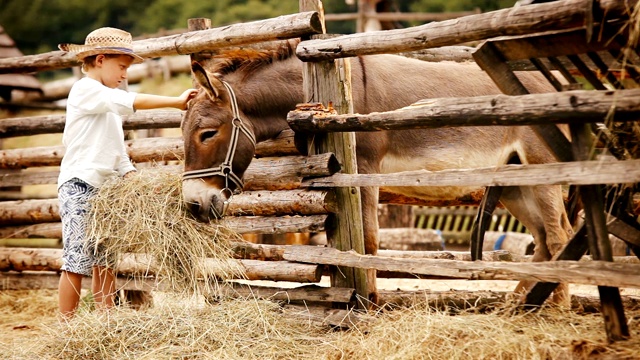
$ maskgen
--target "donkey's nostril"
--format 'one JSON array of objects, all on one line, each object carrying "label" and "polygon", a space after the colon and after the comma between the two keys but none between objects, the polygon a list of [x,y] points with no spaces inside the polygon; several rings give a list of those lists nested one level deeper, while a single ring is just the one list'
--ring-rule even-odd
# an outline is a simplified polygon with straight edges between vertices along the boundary
[{"label": "donkey's nostril", "polygon": [[187,204],[188,210],[193,214],[198,214],[201,206],[199,202],[191,202]]}]

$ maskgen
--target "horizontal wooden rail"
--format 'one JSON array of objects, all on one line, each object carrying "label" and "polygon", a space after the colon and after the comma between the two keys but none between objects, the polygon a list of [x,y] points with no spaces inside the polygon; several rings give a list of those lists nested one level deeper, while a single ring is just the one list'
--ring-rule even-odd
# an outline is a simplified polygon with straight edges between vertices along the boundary
[{"label": "horizontal wooden rail", "polygon": [[[320,232],[325,230],[325,225],[328,215],[309,215],[307,216],[287,216],[279,217],[271,216],[267,217],[253,216],[225,217],[220,223],[240,234],[273,234],[296,233]],[[45,236],[49,238],[62,238],[62,228],[60,222],[50,222],[30,225],[6,226],[0,228],[0,238],[20,236]]]},{"label": "horizontal wooden rail", "polygon": [[[55,133],[62,133],[64,129],[66,116],[67,115],[62,114],[58,115],[48,115],[3,119],[0,122],[0,138]],[[123,115],[123,130],[153,129],[166,128],[179,128],[183,115],[183,111],[151,110],[139,111],[132,115]]]},{"label": "horizontal wooden rail", "polygon": [[588,161],[561,163],[513,165],[476,169],[465,169],[447,170],[432,172],[426,170],[410,171],[386,174],[335,174],[331,176],[303,181],[302,187],[315,187],[390,186],[513,186],[610,184],[633,183],[640,182],[640,159],[623,161]]},{"label": "horizontal wooden rail", "polygon": [[387,271],[473,280],[526,280],[550,282],[565,282],[577,284],[640,288],[640,264],[621,263],[598,261],[585,262],[567,261],[561,261],[526,263],[494,262],[478,261],[473,262],[456,260],[393,258],[358,254],[353,251],[345,252],[330,248],[313,248],[297,246],[289,246],[283,256],[285,260],[316,264],[352,267],[367,269],[376,269],[380,271]]},{"label": "horizontal wooden rail", "polygon": [[419,13],[391,12],[380,12],[368,14],[368,13],[362,15],[359,13],[331,13],[325,14],[325,21],[343,21],[356,20],[363,16],[367,19],[374,19],[382,21],[440,21],[449,19],[453,19],[468,15],[477,14],[481,12],[478,8],[477,10],[471,11],[448,12],[432,13],[421,12]]},{"label": "horizontal wooden rail", "polygon": [[521,35],[581,27],[591,23],[603,21],[603,13],[607,20],[628,17],[638,0],[564,0],[566,1],[539,4],[510,8],[478,14],[402,29],[378,31],[346,35],[333,38],[303,41],[297,46],[297,55],[303,61],[317,61],[370,54],[393,53],[445,46],[458,45],[466,42],[483,40],[506,35]]},{"label": "horizontal wooden rail", "polygon": [[[134,64],[127,70],[127,82],[129,85],[139,83],[145,79],[160,76],[165,79],[170,76],[182,73],[188,74],[191,70],[191,62],[189,56],[169,56],[158,59],[146,61],[140,64]],[[18,94],[11,98],[17,102],[36,102],[41,103],[47,101],[54,101],[67,98],[70,90],[73,85],[79,78],[73,76],[68,78],[46,82],[41,85],[42,93],[28,92],[21,96]]]},{"label": "horizontal wooden rail", "polygon": [[[182,137],[152,137],[125,141],[126,148],[129,156],[134,163],[171,161],[176,160],[182,160],[184,156],[184,147]],[[65,152],[64,145],[56,146],[36,147],[0,150],[0,169],[19,169],[31,167],[50,166],[59,166]],[[259,143],[255,150],[258,157],[280,155],[294,155],[299,153],[295,147],[292,131],[283,132],[280,137],[275,139]]]},{"label": "horizontal wooden rail", "polygon": [[[244,190],[274,190],[295,189],[300,187],[303,177],[312,177],[332,175],[341,169],[334,154],[328,153],[310,156],[292,156],[263,158],[255,159],[244,174],[245,185]],[[31,171],[27,170],[19,172],[0,173],[0,183],[4,186],[12,186],[56,184],[59,171]],[[157,166],[161,169],[179,174],[183,171],[183,165],[168,165],[164,166]]]},{"label": "horizontal wooden rail", "polygon": [[[229,25],[205,30],[189,32],[150,39],[133,41],[133,51],[145,58],[152,58],[173,55],[184,55],[213,49],[288,38],[295,38],[311,34],[322,32],[322,26],[317,12],[303,12],[262,20]],[[58,69],[71,67],[79,65],[75,55],[58,51],[29,56],[0,59],[0,73],[24,73]]]},{"label": "horizontal wooden rail", "polygon": [[287,118],[290,126],[294,131],[315,132],[402,130],[413,129],[470,126],[491,126],[495,125],[512,126],[569,123],[578,123],[616,121],[636,121],[640,119],[640,89],[611,91],[588,91],[584,90],[516,96],[501,95],[490,95],[473,97],[425,99],[398,110],[365,114],[332,114],[319,111],[290,111]]},{"label": "horizontal wooden rail", "polygon": [[[288,262],[289,261],[267,262],[254,260],[228,259],[236,263],[244,270],[247,280],[262,280],[308,282],[320,282],[322,274],[322,266]],[[62,249],[56,249],[0,248],[0,271],[59,271],[62,264]],[[151,259],[140,254],[124,254],[122,259],[116,267],[116,272],[121,275],[137,274],[153,276],[158,270],[158,265]],[[219,273],[220,266],[212,259],[203,259],[202,269],[213,276]]]},{"label": "horizontal wooden rail", "polygon": [[[333,191],[312,191],[300,189],[296,190],[264,191],[246,191],[233,197],[233,201],[229,203],[228,213],[233,216],[272,216],[295,215],[309,215],[324,214],[337,211],[337,205]],[[0,210],[0,225],[34,224],[51,222],[60,220],[59,209],[59,199],[42,199],[11,201],[2,202]]]}]

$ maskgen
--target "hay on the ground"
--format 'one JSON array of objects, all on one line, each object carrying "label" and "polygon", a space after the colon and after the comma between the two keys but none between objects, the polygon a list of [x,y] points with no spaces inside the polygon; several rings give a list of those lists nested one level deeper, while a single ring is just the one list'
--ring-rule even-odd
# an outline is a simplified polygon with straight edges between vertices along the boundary
[{"label": "hay on the ground", "polygon": [[[341,331],[317,326],[315,322],[301,321],[300,316],[290,316],[274,302],[254,299],[230,299],[208,306],[201,297],[187,298],[173,294],[154,293],[156,307],[137,312],[127,308],[115,309],[107,314],[98,312],[81,312],[68,323],[60,324],[50,320],[55,318],[55,306],[51,309],[48,319],[39,312],[29,321],[47,322],[46,331],[31,334],[21,340],[6,333],[0,339],[0,351],[19,359],[233,359],[511,359],[580,359],[593,358],[638,359],[640,346],[640,312],[636,309],[627,310],[631,340],[607,343],[602,314],[587,314],[553,308],[543,308],[538,312],[515,315],[506,308],[487,313],[478,313],[471,309],[452,316],[452,312],[436,310],[422,304],[379,313],[364,326]],[[0,311],[10,325],[23,325],[22,321],[11,323],[11,312]]]},{"label": "hay on the ground", "polygon": [[[243,277],[243,269],[237,261],[232,260],[231,241],[241,241],[242,237],[232,230],[221,225],[201,223],[188,214],[183,204],[181,178],[179,174],[157,167],[143,169],[127,179],[117,178],[104,184],[100,189],[98,194],[92,201],[88,238],[110,258],[120,258],[124,253],[142,254],[138,257],[147,263],[152,260],[148,270],[174,290],[193,292],[205,286],[216,286],[218,280]],[[215,272],[209,266],[216,263]],[[149,274],[138,274],[145,277]]]}]

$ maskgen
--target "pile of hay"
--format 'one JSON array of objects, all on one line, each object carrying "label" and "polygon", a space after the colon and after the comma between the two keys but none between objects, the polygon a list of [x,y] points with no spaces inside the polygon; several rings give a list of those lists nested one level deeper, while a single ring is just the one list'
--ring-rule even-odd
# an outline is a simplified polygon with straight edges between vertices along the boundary
[{"label": "pile of hay", "polygon": [[[109,313],[81,312],[68,323],[51,325],[37,336],[38,341],[15,341],[11,348],[0,349],[16,358],[81,359],[339,359],[578,359],[595,357],[622,359],[638,359],[640,346],[640,310],[627,309],[631,340],[607,343],[602,314],[585,314],[552,308],[543,308],[540,312],[515,315],[505,309],[479,314],[472,309],[452,316],[451,312],[435,310],[424,304],[379,313],[365,325],[347,330],[337,331],[301,320],[300,313],[292,314],[270,301],[253,299],[238,299],[224,300],[214,305],[208,305],[199,297],[184,298],[176,295],[154,293],[156,307],[141,311],[115,309]],[[8,341],[0,338],[0,347]]]},{"label": "pile of hay", "polygon": [[68,323],[51,328],[39,344],[34,344],[26,353],[35,355],[34,358],[79,359],[294,359],[298,358],[321,359],[328,349],[324,346],[329,329],[310,323],[295,321],[284,315],[282,309],[273,301],[252,299],[222,301],[213,306],[207,305],[195,298],[174,297],[170,295],[159,301],[154,300],[156,307],[141,311],[126,309],[117,309],[108,313],[92,312],[80,313]]},{"label": "pile of hay", "polygon": [[242,237],[230,229],[220,225],[200,223],[188,214],[183,204],[181,178],[180,174],[158,167],[143,168],[128,179],[117,178],[104,184],[92,202],[88,237],[94,246],[99,247],[110,258],[122,260],[124,254],[128,254],[129,261],[133,256],[136,276],[145,277],[153,275],[174,291],[194,292],[205,287],[216,286],[219,280],[244,277],[243,268],[237,261],[232,259],[231,241],[241,241]]}]

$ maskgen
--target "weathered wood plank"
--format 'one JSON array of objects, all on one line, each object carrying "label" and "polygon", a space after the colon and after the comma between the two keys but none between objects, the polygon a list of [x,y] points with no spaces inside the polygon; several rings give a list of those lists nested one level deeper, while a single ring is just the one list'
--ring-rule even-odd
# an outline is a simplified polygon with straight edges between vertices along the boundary
[{"label": "weathered wood plank", "polygon": [[[294,38],[320,32],[321,26],[317,12],[307,12],[286,15],[264,20],[229,25],[202,31],[189,32],[150,39],[133,41],[133,49],[136,53],[145,58],[151,58],[172,55],[181,55],[199,52],[204,50],[288,38]],[[57,51],[37,55],[0,59],[0,73],[16,73],[35,72],[70,67],[79,65],[74,54]]]},{"label": "weathered wood plank", "polygon": [[[229,205],[229,212],[234,216],[272,216],[295,215],[309,215],[326,214],[337,209],[334,195],[332,191],[311,191],[299,189],[298,190],[264,191],[248,191],[234,196],[233,200]],[[41,199],[10,201],[3,202],[0,211],[0,225],[34,224],[60,221],[59,208],[59,199],[54,199]]]},{"label": "weathered wood plank", "polygon": [[400,52],[454,45],[472,41],[477,41],[505,35],[520,35],[580,27],[590,23],[590,21],[599,22],[604,19],[591,17],[605,14],[607,19],[626,17],[636,4],[637,0],[602,0],[596,3],[591,0],[566,0],[561,2],[539,4],[510,8],[443,21],[402,29],[358,33],[329,39],[302,41],[297,48],[297,56],[304,61],[316,61],[363,55]]},{"label": "weathered wood plank", "polygon": [[[143,79],[160,76],[165,79],[174,75],[181,73],[189,73],[191,70],[191,63],[188,56],[169,56],[158,59],[148,60],[143,63],[130,66],[127,72],[127,80],[128,84],[133,84],[140,83]],[[18,97],[14,97],[17,102],[33,101],[41,103],[44,102],[54,101],[67,98],[72,85],[78,80],[77,76],[68,78],[46,82],[41,84],[42,93],[30,92]]]},{"label": "weathered wood plank", "polygon": [[[294,233],[317,232],[325,230],[325,223],[327,219],[327,215],[310,215],[308,216],[261,217],[257,216],[228,217],[221,221],[226,226],[241,234],[273,234]],[[60,221],[40,224],[12,226],[6,226],[0,227],[0,235],[10,237],[15,234],[21,234],[28,233],[32,236],[38,236],[50,238],[62,238],[62,229]]]},{"label": "weathered wood plank", "polygon": [[[245,279],[254,280],[288,281],[299,282],[319,282],[322,274],[322,267],[317,265],[310,265],[285,261],[275,262],[267,262],[254,260],[234,259],[228,260],[234,262],[245,271]],[[59,271],[62,264],[62,249],[56,249],[1,248],[0,249],[0,271],[6,272],[11,271]],[[116,272],[121,275],[127,275],[136,274],[148,276],[154,276],[158,270],[158,264],[142,254],[124,254],[121,260],[116,267]],[[209,274],[215,275],[220,273],[220,264],[212,259],[203,259],[203,264],[201,268]]]},{"label": "weathered wood plank", "polygon": [[[63,114],[59,115],[46,115],[27,117],[12,118],[0,120],[0,138],[41,134],[58,133],[63,132],[65,123],[66,115]],[[181,121],[183,112],[179,111],[158,110],[138,111],[132,115],[123,115],[123,130],[149,129],[168,128],[179,128]]]},{"label": "weathered wood plank", "polygon": [[325,112],[303,111],[290,111],[287,117],[290,126],[294,131],[315,132],[401,130],[409,129],[472,126],[491,126],[495,125],[514,126],[548,124],[603,122],[613,115],[612,121],[637,121],[640,117],[640,89],[614,91],[587,91],[583,90],[554,93],[519,95],[521,96],[494,95],[460,98],[443,98],[422,100],[412,105],[398,110],[365,114],[329,114]]},{"label": "weathered wood plank", "polygon": [[264,298],[276,301],[281,301],[287,303],[303,301],[308,302],[338,302],[347,303],[354,300],[355,290],[349,288],[323,287],[316,285],[307,285],[291,288],[283,288],[236,283],[230,283],[229,286],[222,286],[208,296],[227,298]]},{"label": "weathered wood plank", "polygon": [[[228,217],[223,220],[223,224],[240,234],[273,234],[296,233],[315,232],[324,231],[327,215],[310,215],[308,216],[263,217],[254,216],[250,217]],[[50,238],[62,238],[62,230],[60,221],[48,223],[29,225],[7,226],[0,227],[0,233],[4,236],[14,236],[14,234],[20,234],[27,232],[33,236],[38,236]],[[35,225],[47,226],[43,228],[39,227]]]},{"label": "weathered wood plank", "polygon": [[[304,97],[309,101],[324,104],[332,103],[338,113],[353,113],[353,101],[351,91],[351,70],[349,61],[340,60],[338,61],[328,61],[311,64],[303,64],[302,76]],[[332,226],[327,229],[328,237],[332,246],[342,250],[353,249],[361,253],[365,253],[363,228],[352,224],[362,224],[361,194],[359,188],[341,188],[336,190],[336,198],[340,206],[338,213],[330,217]],[[334,153],[339,162],[344,173],[357,173],[355,137],[355,133],[341,133],[318,136],[313,137],[311,153]],[[375,279],[368,281],[366,272],[359,269],[334,268],[332,272],[331,281],[332,286],[354,288],[360,297],[367,299],[375,288]],[[323,6],[321,1],[315,0],[299,0],[300,11],[314,10],[323,18]]]},{"label": "weathered wood plank", "polygon": [[[259,158],[251,162],[244,176],[245,190],[265,190],[294,189],[299,188],[303,177],[327,176],[335,173],[340,170],[338,162],[331,152],[308,156],[294,156]],[[46,184],[55,184],[58,179],[59,171],[26,171],[19,172],[0,173],[0,186],[16,186]],[[32,155],[28,150],[15,149],[4,152],[0,151],[0,162],[4,161],[14,164],[25,158],[29,159],[32,163],[40,158]],[[160,165],[163,169],[180,174],[183,169],[183,165]],[[3,159],[2,155],[6,155]]]},{"label": "weathered wood plank", "polygon": [[364,314],[354,312],[350,310],[335,309],[319,306],[295,305],[284,305],[284,313],[286,316],[295,318],[304,323],[312,323],[317,325],[341,328],[361,327],[372,321],[373,318]]},{"label": "weathered wood plank", "polygon": [[[57,272],[49,271],[38,271],[36,272],[0,272],[0,290],[24,290],[47,289],[58,289],[60,276]],[[150,291],[155,290],[166,290],[162,283],[158,282],[154,279],[137,279],[133,282],[130,278],[124,277],[116,277],[116,288],[120,290]],[[83,288],[88,289],[90,288],[91,281],[84,280],[82,283]]]},{"label": "weathered wood plank", "polygon": [[396,186],[524,186],[547,185],[577,185],[600,184],[635,183],[640,182],[640,159],[623,161],[579,161],[568,163],[560,163],[517,165],[506,165],[497,167],[474,169],[447,170],[432,172],[425,170],[410,171],[388,174],[335,174],[328,177],[304,180],[301,186],[309,187]]},{"label": "weathered wood plank", "polygon": [[291,246],[285,250],[284,259],[291,261],[329,265],[355,267],[427,275],[431,275],[470,280],[526,280],[552,282],[565,282],[578,284],[599,285],[636,288],[640,287],[640,264],[618,264],[613,262],[599,261],[584,262],[562,261],[527,263],[490,262],[480,261],[471,262],[452,260],[426,259],[407,259],[385,258],[379,256],[361,255],[351,251],[345,252],[329,248],[312,248],[296,246]]}]

